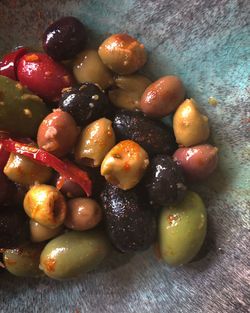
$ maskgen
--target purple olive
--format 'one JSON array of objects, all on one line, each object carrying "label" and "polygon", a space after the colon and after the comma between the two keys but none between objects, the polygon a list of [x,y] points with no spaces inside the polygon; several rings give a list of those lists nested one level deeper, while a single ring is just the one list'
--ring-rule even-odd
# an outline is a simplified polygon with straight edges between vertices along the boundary
[{"label": "purple olive", "polygon": [[70,59],[80,52],[81,52],[85,45],[87,36],[86,35],[86,30],[83,24],[79,20],[74,17],[69,16],[67,17],[63,17],[59,19],[50,25],[46,30],[43,35],[43,47],[46,53],[54,59],[58,61]]}]

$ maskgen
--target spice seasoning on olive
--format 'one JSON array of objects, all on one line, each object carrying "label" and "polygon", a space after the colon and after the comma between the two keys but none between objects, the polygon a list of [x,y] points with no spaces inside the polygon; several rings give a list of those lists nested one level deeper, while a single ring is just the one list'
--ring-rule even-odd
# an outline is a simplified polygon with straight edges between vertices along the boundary
[{"label": "spice seasoning on olive", "polygon": [[83,49],[87,40],[87,32],[83,24],[76,18],[71,16],[67,16],[59,19],[52,23],[45,31],[43,35],[43,47],[46,53],[56,60],[64,60],[69,59],[73,57]]},{"label": "spice seasoning on olive", "polygon": [[47,244],[42,252],[40,259],[40,267],[47,276],[58,280],[79,277],[96,268],[108,255],[111,249],[111,247],[105,233],[95,229],[82,232],[75,231],[71,231],[53,239]]},{"label": "spice seasoning on olive", "polygon": [[101,175],[104,176],[107,181],[123,190],[127,190],[132,188],[139,183],[149,163],[148,153],[139,145],[135,142],[131,140],[125,140],[120,142],[115,146],[111,149],[104,159],[101,166]]},{"label": "spice seasoning on olive", "polygon": [[171,204],[178,201],[182,200],[185,194],[186,190],[185,181],[180,168],[178,166],[169,156],[163,155],[157,155],[151,159],[149,167],[145,177],[145,185],[149,195],[150,200],[151,200],[153,205],[160,206]]},{"label": "spice seasoning on olive", "polygon": [[161,118],[166,116],[172,112],[183,102],[185,94],[185,90],[181,80],[176,76],[164,76],[157,80],[147,87],[142,96],[140,104],[141,110],[149,116]]},{"label": "spice seasoning on olive", "polygon": [[91,122],[100,118],[103,117],[110,107],[109,101],[104,91],[100,89],[98,85],[91,83],[83,83],[80,87],[76,87],[67,89],[63,92],[62,97],[59,103],[60,109],[67,112],[71,114],[74,119],[79,126],[85,126]]},{"label": "spice seasoning on olive", "polygon": [[70,114],[61,110],[57,109],[48,115],[42,122],[39,127],[37,135],[37,142],[39,147],[55,155],[60,157],[65,155],[70,152],[74,145],[77,139],[79,132],[78,128],[74,120]]},{"label": "spice seasoning on olive", "polygon": [[74,61],[73,72],[76,79],[79,83],[83,83],[88,82],[98,84],[102,89],[106,89],[114,83],[111,71],[104,65],[99,56],[97,51],[93,50],[84,50],[78,55]]},{"label": "spice seasoning on olive", "polygon": [[173,132],[171,128],[160,121],[153,120],[145,116],[142,112],[132,111],[127,111],[123,110],[115,114],[113,123],[113,127],[117,140],[124,140],[128,139],[136,142],[146,150],[149,155],[164,153],[168,154],[172,154],[176,149],[176,145],[175,138]]},{"label": "spice seasoning on olive", "polygon": [[173,156],[173,160],[182,168],[183,172],[188,179],[193,181],[198,180],[202,180],[208,177],[215,169],[218,163],[218,148],[208,144],[202,144],[204,145],[199,145],[187,148],[186,147],[182,147],[176,150]]},{"label": "spice seasoning on olive", "polygon": [[136,74],[132,74],[134,75],[119,76],[115,78],[115,84],[118,88],[109,91],[109,98],[112,103],[117,107],[129,110],[134,110],[140,108],[140,100],[142,95],[146,88],[150,85],[151,81],[144,76]]},{"label": "spice seasoning on olive", "polygon": [[29,227],[30,225],[30,238],[32,242],[42,242],[52,238],[56,236],[62,232],[63,228],[64,227],[60,226],[56,228],[49,228],[40,224],[37,222],[33,220],[30,220]]},{"label": "spice seasoning on olive", "polygon": [[86,127],[82,132],[78,140],[75,150],[75,158],[78,164],[94,167],[100,166],[105,156],[108,152],[115,144],[115,135],[112,126],[112,121],[106,118],[102,118],[93,122]]},{"label": "spice seasoning on olive", "polygon": [[4,264],[7,270],[12,274],[16,276],[25,277],[38,277],[43,275],[43,272],[39,268],[40,259],[40,255],[44,246],[40,244],[32,244],[30,243],[14,249],[6,249],[3,255]]},{"label": "spice seasoning on olive", "polygon": [[117,73],[122,75],[131,74],[136,71],[140,68],[146,63],[147,57],[144,45],[139,42],[134,38],[126,34],[113,34],[104,41],[100,46],[98,52],[100,57],[105,65],[106,65],[113,71]]},{"label": "spice seasoning on olive", "polygon": [[64,222],[65,226],[71,229],[81,231],[87,230],[93,228],[101,221],[102,217],[102,211],[99,205],[95,200],[87,198],[74,198],[76,199],[72,199],[67,202],[67,212],[66,217]]},{"label": "spice seasoning on olive", "polygon": [[4,174],[11,180],[17,183],[28,186],[37,183],[44,183],[48,181],[51,177],[52,173],[51,169],[36,162],[22,155],[11,153],[9,157],[8,161],[4,169]]},{"label": "spice seasoning on olive", "polygon": [[30,188],[30,189],[25,196],[23,204],[25,212],[30,218],[47,227],[52,228],[56,228],[62,224],[63,224],[66,214],[66,203],[64,198],[62,194],[53,186],[47,185],[41,184],[43,185],[36,185]]},{"label": "spice seasoning on olive", "polygon": [[163,260],[168,264],[172,266],[176,266],[188,263],[193,259],[200,249],[205,239],[207,226],[207,215],[203,201],[195,192],[188,191],[183,201],[176,205],[172,205],[171,207],[164,207],[161,213],[159,221],[159,239],[160,253]]},{"label": "spice seasoning on olive", "polygon": [[194,145],[199,144],[207,140],[209,136],[209,130],[208,117],[200,113],[197,106],[196,102],[192,99],[187,99],[179,106],[174,115],[173,122],[173,127],[177,143],[184,146],[188,147]]},{"label": "spice seasoning on olive", "polygon": [[145,198],[145,194],[141,194],[137,188],[126,191],[124,191],[112,185],[107,183],[104,188],[101,194],[101,200],[104,210],[105,222],[110,240],[116,248],[122,252],[130,252],[144,250],[150,247],[155,238],[155,232],[156,230],[153,212],[149,207],[149,205]]}]

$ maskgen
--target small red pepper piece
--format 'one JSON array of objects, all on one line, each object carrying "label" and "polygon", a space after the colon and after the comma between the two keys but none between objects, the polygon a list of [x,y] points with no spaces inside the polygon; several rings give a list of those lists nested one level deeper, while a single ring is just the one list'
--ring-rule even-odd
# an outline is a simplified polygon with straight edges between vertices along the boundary
[{"label": "small red pepper piece", "polygon": [[92,188],[92,183],[89,178],[87,173],[79,168],[69,161],[67,160],[62,161],[60,159],[44,150],[22,143],[15,141],[10,138],[0,140],[0,145],[1,143],[6,151],[15,153],[23,155],[29,158],[37,161],[44,165],[52,168],[60,174],[63,178],[71,180],[79,185],[83,190],[87,196],[91,196]]},{"label": "small red pepper piece", "polygon": [[22,47],[7,54],[6,54],[0,62],[0,75],[5,76],[11,79],[16,80],[17,80],[17,74],[16,76],[17,66],[19,61],[22,56],[26,53],[27,53],[27,48]]}]

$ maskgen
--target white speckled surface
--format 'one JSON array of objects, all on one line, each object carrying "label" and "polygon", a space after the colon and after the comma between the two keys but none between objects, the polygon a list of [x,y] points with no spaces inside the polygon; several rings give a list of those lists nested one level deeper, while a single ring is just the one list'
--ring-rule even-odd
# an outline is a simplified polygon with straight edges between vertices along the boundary
[{"label": "white speckled surface", "polygon": [[[177,74],[181,76],[187,88],[188,94],[196,99],[210,118],[212,129],[212,139],[220,149],[220,169],[204,186],[193,186],[204,197],[209,213],[209,229],[207,246],[203,258],[185,267],[173,269],[156,260],[151,250],[125,259],[121,254],[111,259],[99,270],[89,274],[81,280],[64,282],[51,281],[47,279],[36,280],[30,279],[24,280],[6,275],[0,277],[0,312],[7,313],[55,312],[128,313],[164,312],[179,313],[248,313],[250,308],[249,293],[250,278],[249,273],[249,205],[250,201],[249,182],[249,117],[250,37],[249,17],[250,13],[250,2],[246,0],[182,0],[134,1],[102,0],[20,1],[0,0],[0,53],[8,50],[18,44],[31,44],[36,46],[43,29],[49,21],[63,15],[73,15],[80,18],[93,32],[92,34],[96,40],[108,33],[125,31],[137,37],[144,43],[149,52],[149,62],[145,71],[154,78],[167,74]],[[218,100],[218,107],[213,107],[207,103],[211,95]]]}]

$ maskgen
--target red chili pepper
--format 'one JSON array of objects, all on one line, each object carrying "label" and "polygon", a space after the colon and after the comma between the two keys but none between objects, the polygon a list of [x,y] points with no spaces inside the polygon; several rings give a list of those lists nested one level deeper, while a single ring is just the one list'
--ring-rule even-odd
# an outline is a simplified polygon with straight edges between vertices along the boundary
[{"label": "red chili pepper", "polygon": [[27,52],[27,48],[22,47],[18,49],[9,53],[3,57],[3,58],[0,62],[0,75],[8,77],[14,80],[17,80],[17,77],[16,72],[18,63],[21,57]]},{"label": "red chili pepper", "polygon": [[60,175],[66,179],[71,180],[79,185],[83,189],[87,196],[91,196],[92,187],[92,183],[89,178],[87,173],[79,168],[69,161],[65,160],[63,161],[51,154],[44,150],[25,144],[15,141],[10,138],[0,140],[0,142],[7,151],[23,155],[29,158],[37,161],[44,165],[48,166],[52,168],[57,171]]}]

